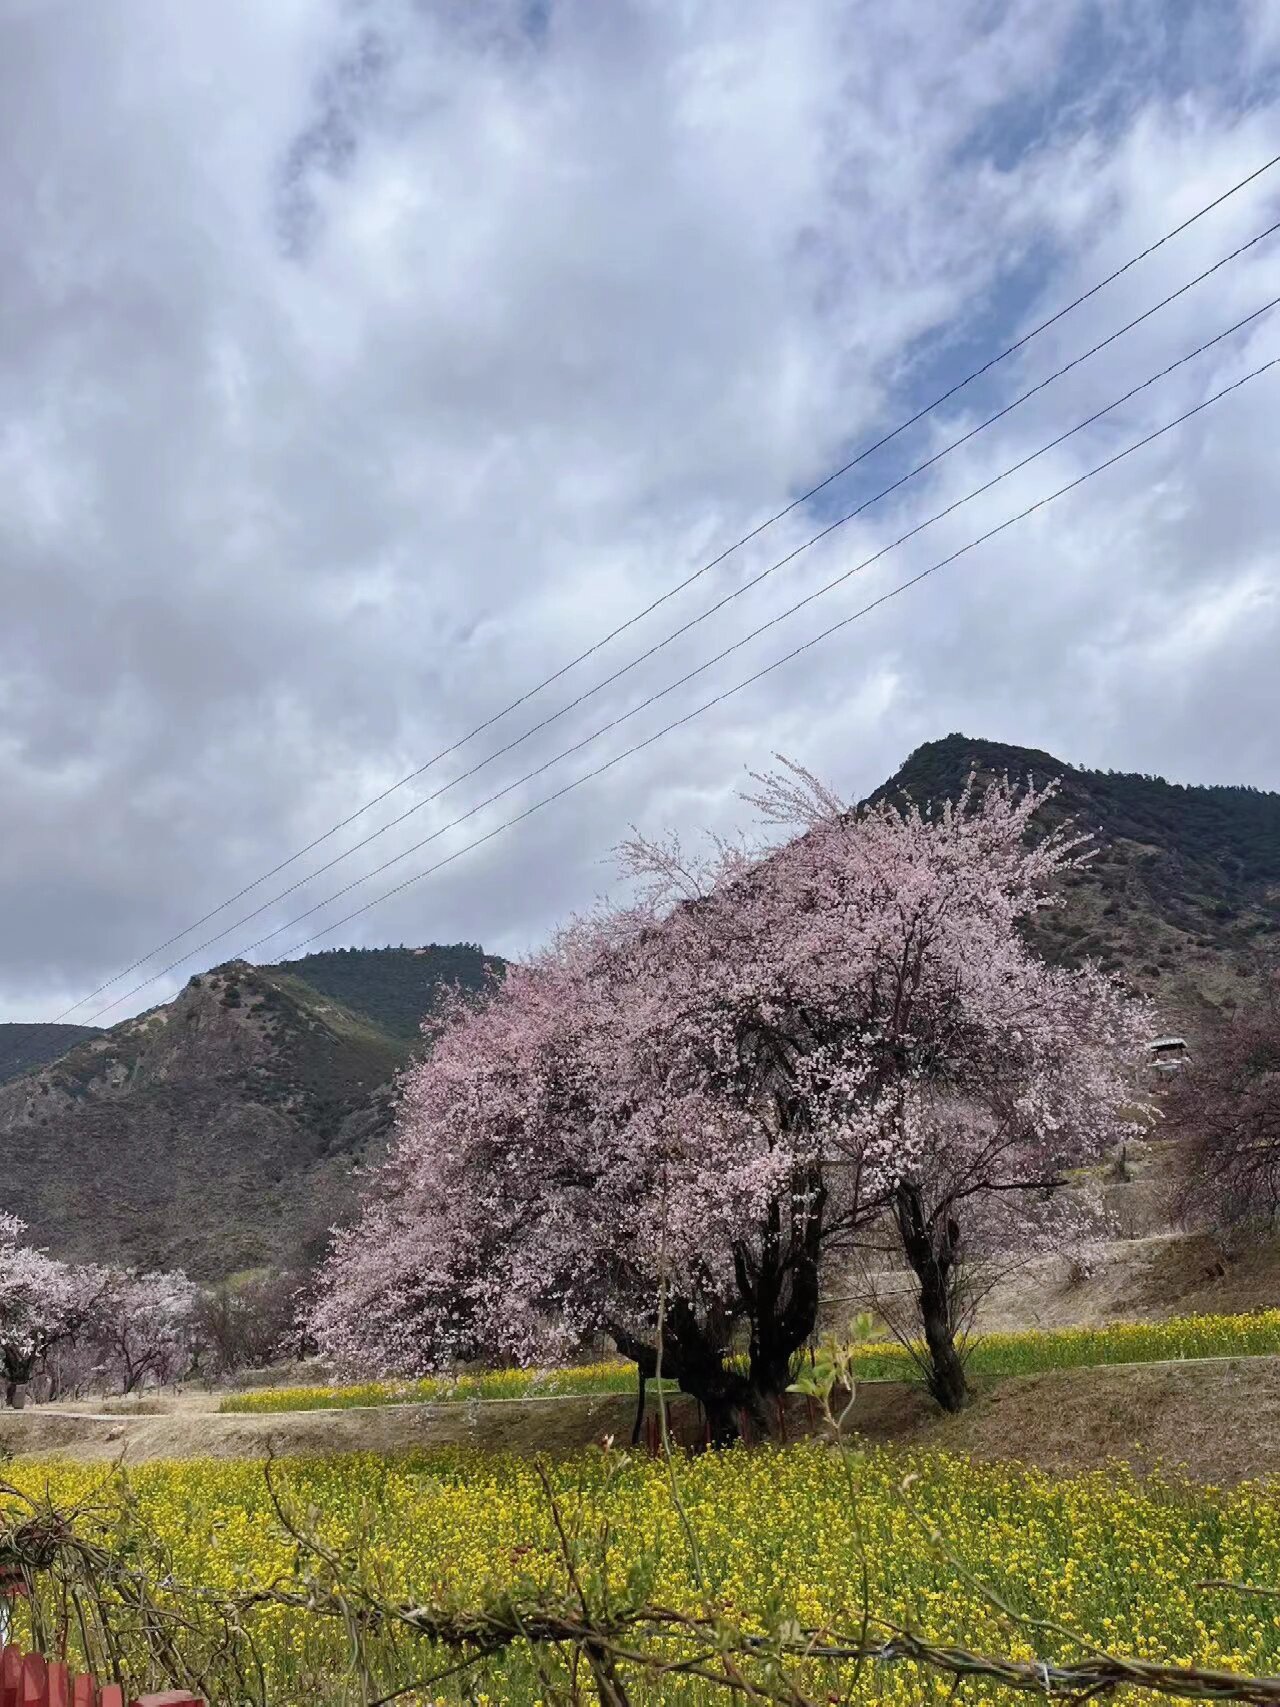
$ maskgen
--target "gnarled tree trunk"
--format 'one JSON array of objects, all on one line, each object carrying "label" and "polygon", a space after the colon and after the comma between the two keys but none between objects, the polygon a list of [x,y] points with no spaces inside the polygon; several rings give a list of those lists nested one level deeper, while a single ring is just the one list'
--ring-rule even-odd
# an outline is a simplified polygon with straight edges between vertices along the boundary
[{"label": "gnarled tree trunk", "polygon": [[894,1198],[894,1213],[906,1259],[919,1283],[919,1307],[928,1360],[927,1377],[930,1390],[942,1409],[956,1413],[968,1402],[969,1392],[962,1362],[955,1341],[953,1278],[960,1251],[960,1225],[950,1216],[937,1220],[927,1215],[919,1185],[907,1178],[898,1183]]},{"label": "gnarled tree trunk", "polygon": [[754,1414],[765,1419],[791,1383],[793,1357],[811,1338],[817,1322],[819,1299],[819,1269],[825,1192],[817,1175],[800,1183],[788,1201],[773,1201],[760,1248],[756,1253],[741,1249],[735,1253],[736,1278],[750,1324],[749,1377]]},{"label": "gnarled tree trunk", "polygon": [[[660,1369],[662,1378],[676,1381],[681,1391],[698,1402],[706,1414],[712,1445],[730,1445],[740,1437],[742,1415],[756,1415],[748,1377],[728,1364],[732,1349],[722,1324],[704,1324],[688,1301],[677,1298],[668,1300]],[[611,1326],[608,1330],[623,1355],[637,1363],[642,1393],[644,1379],[658,1372],[657,1347],[622,1328]],[[635,1440],[643,1418],[643,1398],[637,1407]]]},{"label": "gnarled tree trunk", "polygon": [[[684,1393],[696,1399],[706,1413],[711,1444],[730,1445],[741,1436],[745,1419],[757,1434],[769,1434],[777,1405],[791,1381],[794,1354],[809,1340],[817,1320],[823,1193],[818,1188],[775,1206],[759,1250],[735,1252],[738,1304],[750,1327],[747,1369],[732,1366],[732,1318],[705,1319],[684,1299],[674,1297],[667,1302],[661,1362],[662,1376],[675,1380]],[[622,1354],[638,1363],[639,1390],[632,1442],[638,1442],[644,1414],[644,1382],[657,1371],[656,1347],[622,1329],[609,1329]],[[802,1195],[804,1208],[795,1209]]]}]

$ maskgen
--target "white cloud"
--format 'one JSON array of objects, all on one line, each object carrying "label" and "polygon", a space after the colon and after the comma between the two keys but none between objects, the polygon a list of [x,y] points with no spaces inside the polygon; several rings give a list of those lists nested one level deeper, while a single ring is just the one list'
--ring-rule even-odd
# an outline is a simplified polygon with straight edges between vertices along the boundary
[{"label": "white cloud", "polygon": [[[541,31],[519,4],[425,6],[397,0],[228,3],[200,19],[131,1],[104,13],[7,6],[0,128],[7,173],[0,242],[15,260],[0,283],[0,536],[7,618],[0,636],[0,787],[10,810],[0,856],[0,1002],[13,1017],[43,1017],[187,922],[573,656],[881,430],[1280,148],[1267,81],[1275,70],[1274,7],[1126,5],[989,3],[851,12],[836,4],[554,4]],[[918,742],[960,727],[1106,765],[1280,786],[1274,747],[1277,499],[1269,472],[1274,375],[762,682],[360,921],[358,940],[478,939],[502,951],[526,946],[602,886],[601,859],[630,823],[732,826],[743,769],[781,747],[855,794],[874,785]],[[1280,288],[1274,241],[1249,255],[699,629],[204,958],[221,958],[585,734]],[[383,879],[428,863],[738,678],[1280,347],[1266,321],[1055,453]],[[1200,223],[829,496],[867,493],[1260,227],[1280,192],[1268,178]],[[419,799],[807,536],[814,521],[797,513],[422,780]],[[406,791],[325,847],[338,852],[414,798]],[[1226,623],[1221,589],[1249,585],[1254,603]]]}]

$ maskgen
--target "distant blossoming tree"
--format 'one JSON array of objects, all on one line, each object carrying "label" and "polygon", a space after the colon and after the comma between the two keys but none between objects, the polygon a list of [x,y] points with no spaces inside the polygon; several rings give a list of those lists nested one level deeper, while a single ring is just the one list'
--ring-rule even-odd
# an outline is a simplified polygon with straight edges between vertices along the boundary
[{"label": "distant blossoming tree", "polygon": [[246,1368],[260,1367],[297,1349],[295,1317],[305,1279],[305,1275],[263,1269],[222,1281],[200,1294],[191,1319],[192,1347],[203,1371],[221,1376]]},{"label": "distant blossoming tree", "polygon": [[1185,1221],[1204,1222],[1224,1232],[1245,1229],[1251,1223],[1271,1230],[1280,1211],[1280,970],[1273,969],[1261,994],[1217,1027],[1206,1031],[1189,1060],[1169,1076],[1164,1106],[1169,1134],[1181,1141],[1182,1163],[1178,1209]]},{"label": "distant blossoming tree", "polygon": [[[636,904],[575,921],[481,1004],[457,997],[435,1029],[430,1057],[405,1077],[393,1152],[374,1180],[360,1222],[337,1238],[311,1322],[324,1349],[343,1362],[385,1372],[418,1372],[454,1356],[551,1357],[602,1331],[646,1374],[658,1363],[706,1406],[714,1437],[728,1439],[742,1410],[763,1421],[815,1326],[822,1255],[854,1241],[872,1219],[891,1216],[920,1289],[922,1318],[942,1403],[964,1400],[946,1285],[971,1204],[1054,1189],[1062,1164],[1091,1157],[1125,1129],[1125,1105],[1151,1020],[1099,971],[1050,969],[1028,952],[1017,926],[1048,900],[1052,878],[1083,858],[1082,842],[1059,830],[1028,846],[1029,819],[1048,794],[996,783],[934,813],[886,804],[852,811],[800,767],[786,766],[753,801],[767,823],[798,825],[803,833],[781,847],[719,847],[708,861],[685,860],[677,841],[625,843],[622,868],[644,884]],[[745,1368],[728,1356],[745,1339]]]},{"label": "distant blossoming tree", "polygon": [[129,1394],[150,1379],[161,1384],[178,1378],[188,1366],[192,1348],[192,1335],[201,1296],[198,1288],[181,1272],[142,1272],[130,1270],[113,1273],[95,1316],[95,1336],[106,1370],[118,1381],[122,1394]]},{"label": "distant blossoming tree", "polygon": [[0,1361],[3,1365],[6,1405],[14,1405],[19,1388],[29,1382],[37,1367],[55,1347],[67,1342],[83,1331],[99,1307],[107,1285],[107,1271],[93,1266],[76,1267],[54,1259],[23,1241],[28,1225],[16,1216],[0,1212]]}]

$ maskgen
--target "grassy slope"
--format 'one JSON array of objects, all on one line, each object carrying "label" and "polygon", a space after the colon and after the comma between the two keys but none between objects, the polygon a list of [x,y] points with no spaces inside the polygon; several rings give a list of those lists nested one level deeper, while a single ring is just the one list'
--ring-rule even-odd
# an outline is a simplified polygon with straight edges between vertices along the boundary
[{"label": "grassy slope", "polygon": [[[866,1443],[937,1447],[992,1461],[1013,1458],[1060,1474],[1103,1468],[1116,1460],[1181,1467],[1194,1479],[1218,1485],[1280,1473],[1280,1357],[1066,1370],[979,1382],[974,1404],[958,1417],[941,1417],[917,1384],[869,1382],[860,1389],[852,1421]],[[125,1451],[129,1463],[172,1458],[235,1458],[359,1451],[389,1454],[426,1446],[472,1445],[488,1451],[557,1456],[582,1450],[608,1436],[629,1441],[634,1409],[632,1395],[618,1394],[509,1403],[383,1406],[368,1410],[315,1411],[253,1416],[184,1411],[128,1419],[35,1409],[0,1414],[0,1448],[26,1458],[55,1454],[91,1461],[114,1461]],[[671,1405],[673,1433],[680,1442],[698,1439],[698,1418],[687,1400]],[[788,1408],[790,1436],[801,1437],[810,1427],[803,1404],[793,1399]]]},{"label": "grassy slope", "polygon": [[[1016,1457],[1055,1471],[1098,1468],[1119,1457],[1143,1465],[1158,1457],[1205,1481],[1235,1481],[1253,1475],[1280,1475],[1280,1357],[1245,1357],[1212,1362],[1070,1369],[1003,1377],[978,1376],[975,1406],[959,1418],[942,1418],[915,1383],[865,1383],[858,1396],[855,1425],[871,1441],[950,1447],[987,1459]],[[215,1414],[219,1395],[192,1391],[159,1399],[167,1414],[129,1418],[55,1414],[41,1407],[0,1417],[0,1446],[36,1454],[55,1450],[102,1461],[127,1448],[129,1459],[257,1456],[271,1448],[288,1454],[356,1450],[394,1452],[425,1444],[470,1444],[522,1453],[570,1453],[609,1435],[628,1440],[634,1413],[633,1391],[504,1403],[413,1404],[258,1415]],[[1098,1272],[1081,1286],[1066,1285],[1059,1266],[1050,1265],[1000,1302],[997,1318],[1003,1326],[1047,1319],[1062,1323],[1137,1316],[1155,1322],[1170,1314],[1231,1312],[1280,1303],[1280,1238],[1223,1266],[1203,1236],[1115,1241]],[[693,1438],[697,1420],[684,1400],[672,1405],[680,1438]],[[802,1404],[792,1405],[792,1431],[807,1426]]]}]

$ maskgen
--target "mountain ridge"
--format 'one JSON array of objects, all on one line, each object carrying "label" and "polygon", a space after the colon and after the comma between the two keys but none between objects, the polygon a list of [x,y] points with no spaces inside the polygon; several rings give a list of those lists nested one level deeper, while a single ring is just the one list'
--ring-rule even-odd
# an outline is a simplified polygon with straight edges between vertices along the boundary
[{"label": "mountain ridge", "polygon": [[98,1027],[55,1023],[0,1022],[0,1085],[57,1059],[79,1043],[99,1033]]},{"label": "mountain ridge", "polygon": [[1057,782],[1057,794],[1036,814],[1035,827],[1044,831],[1070,820],[1094,839],[1089,865],[1062,880],[1062,906],[1036,914],[1027,933],[1035,949],[1054,962],[1077,965],[1086,956],[1123,975],[1133,989],[1154,998],[1170,1021],[1196,1030],[1250,996],[1280,952],[1280,794],[1241,785],[1172,784],[1162,777],[1075,767],[1043,751],[954,734],[918,747],[870,800],[911,798],[919,806],[957,796],[971,771],[980,779],[1006,775],[1017,784]]}]

